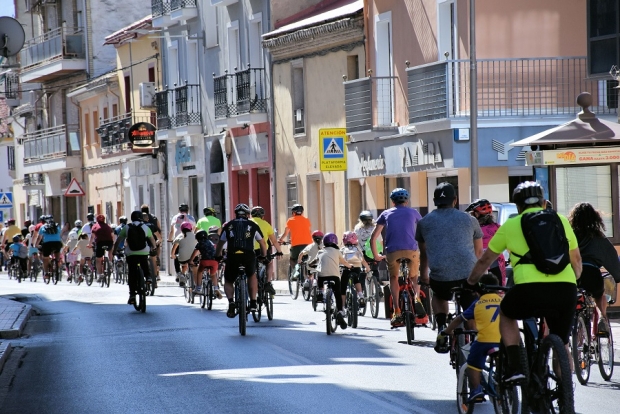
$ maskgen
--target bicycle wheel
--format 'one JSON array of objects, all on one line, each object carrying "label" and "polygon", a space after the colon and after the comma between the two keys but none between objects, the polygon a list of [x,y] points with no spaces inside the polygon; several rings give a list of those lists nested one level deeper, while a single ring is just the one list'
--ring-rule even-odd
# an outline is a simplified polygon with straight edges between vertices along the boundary
[{"label": "bicycle wheel", "polygon": [[354,285],[351,284],[350,287],[351,305],[350,303],[351,310],[350,311],[351,317],[351,321],[352,321],[350,325],[352,328],[357,328],[358,324],[359,305],[357,297],[357,293]]},{"label": "bicycle wheel", "polygon": [[[506,383],[501,380],[508,366],[508,362],[506,350],[504,345],[500,342],[500,349],[497,361],[497,368],[495,372],[496,380],[496,389],[497,395],[495,404],[499,406],[500,410],[497,414],[516,414],[529,412],[526,408],[526,401],[524,400],[523,389],[519,383]],[[526,379],[521,383],[526,384],[529,377],[528,370],[527,359],[523,343],[520,343],[521,357],[521,365],[525,370]]]},{"label": "bicycle wheel", "polygon": [[326,331],[327,335],[332,335],[330,334],[335,331],[332,330],[332,324],[331,322],[333,314],[332,302],[331,299],[332,293],[331,289],[327,289],[326,292],[327,298],[325,306],[326,319]]},{"label": "bicycle wheel", "polygon": [[304,283],[302,286],[302,292],[303,298],[308,302],[311,298],[311,283],[308,279],[306,274],[304,277]]},{"label": "bicycle wheel", "polygon": [[371,316],[374,318],[378,318],[381,299],[381,288],[374,278],[372,278],[366,282],[367,296],[368,300],[367,301],[370,308]]},{"label": "bicycle wheel", "polygon": [[52,281],[54,285],[57,285],[58,282],[60,277],[59,273],[60,271],[57,260],[53,259],[52,262]]},{"label": "bicycle wheel", "polygon": [[361,283],[362,292],[364,299],[364,306],[360,307],[358,305],[358,315],[363,316],[365,316],[367,310],[368,304],[366,290],[366,283]]},{"label": "bicycle wheel", "polygon": [[[257,310],[253,312],[252,311],[252,315],[254,322],[260,322],[262,313],[262,299],[261,301],[257,301]],[[263,292],[262,293],[260,289],[259,291],[259,297],[261,297]]]},{"label": "bicycle wheel", "polygon": [[292,300],[296,300],[299,294],[299,282],[300,276],[298,275],[296,279],[298,280],[293,280],[294,274],[294,269],[289,266],[289,273],[288,278],[289,290]]},{"label": "bicycle wheel", "polygon": [[[533,378],[530,382],[531,386],[529,395],[533,395],[535,399],[532,403],[532,409],[544,412],[559,412],[563,414],[574,414],[574,398],[572,384],[572,378],[568,356],[564,345],[561,339],[557,335],[551,334],[544,338],[538,351],[535,365],[531,374]],[[536,389],[540,386],[545,389]]]},{"label": "bicycle wheel", "polygon": [[269,293],[268,292],[264,292],[264,302],[267,314],[268,320],[273,320],[273,296]]},{"label": "bicycle wheel", "polygon": [[475,403],[468,403],[469,382],[466,373],[466,363],[460,369],[457,382],[456,393],[456,399],[457,409],[460,414],[470,414],[474,412]]},{"label": "bicycle wheel", "polygon": [[104,278],[106,286],[107,287],[109,288],[110,286],[111,274],[111,266],[108,258],[105,258],[104,265]]},{"label": "bicycle wheel", "polygon": [[200,297],[200,304],[201,308],[205,308],[207,304],[207,298],[210,298],[211,294],[211,287],[210,278],[209,280],[205,282],[204,276],[203,274],[203,278],[202,291]]},{"label": "bicycle wheel", "polygon": [[589,379],[590,373],[590,363],[591,359],[590,348],[590,333],[589,322],[587,322],[583,313],[579,313],[576,318],[572,333],[571,343],[575,372],[578,380],[582,385],[586,385]]},{"label": "bicycle wheel", "polygon": [[185,280],[185,282],[183,287],[184,293],[184,298],[187,303],[190,303],[191,297],[190,298],[191,292],[191,288],[189,279],[184,276],[186,275],[184,275],[180,277]]},{"label": "bicycle wheel", "polygon": [[87,285],[90,286],[92,285],[94,279],[93,270],[89,265],[85,265],[84,273],[84,277]]},{"label": "bicycle wheel", "polygon": [[[409,295],[405,290],[399,295],[399,303],[401,311],[405,321],[405,325],[407,337],[407,344],[410,346],[415,338],[414,328],[413,315],[411,311],[412,307],[411,302]],[[409,302],[407,305],[405,301]]]},{"label": "bicycle wheel", "polygon": [[599,333],[597,334],[598,356],[598,364],[601,375],[605,381],[610,381],[613,373],[614,361],[614,352],[613,337],[610,325],[607,319],[601,319],[601,322],[605,324],[607,333],[605,334]]},{"label": "bicycle wheel", "polygon": [[311,300],[313,310],[316,311],[317,309],[317,296],[318,290],[316,286],[313,286],[311,290],[311,292],[312,302]]},{"label": "bicycle wheel", "polygon": [[246,335],[247,316],[246,312],[247,300],[246,281],[242,279],[238,281],[238,287],[237,305],[239,320],[239,331],[242,336]]},{"label": "bicycle wheel", "polygon": [[17,277],[18,283],[21,283],[22,279],[22,275],[21,266],[17,269]]}]

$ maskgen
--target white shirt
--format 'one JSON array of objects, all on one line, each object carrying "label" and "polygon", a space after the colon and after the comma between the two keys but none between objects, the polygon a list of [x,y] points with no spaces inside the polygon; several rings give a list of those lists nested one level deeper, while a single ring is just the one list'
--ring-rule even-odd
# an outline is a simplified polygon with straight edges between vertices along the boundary
[{"label": "white shirt", "polygon": [[317,269],[319,276],[327,277],[328,276],[335,276],[340,277],[340,259],[342,256],[341,252],[337,249],[332,247],[327,247],[318,252],[318,257],[319,261]]}]

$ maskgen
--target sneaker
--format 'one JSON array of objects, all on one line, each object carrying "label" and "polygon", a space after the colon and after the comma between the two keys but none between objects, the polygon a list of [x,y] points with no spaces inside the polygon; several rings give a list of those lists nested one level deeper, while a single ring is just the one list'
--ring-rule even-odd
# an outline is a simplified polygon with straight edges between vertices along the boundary
[{"label": "sneaker", "polygon": [[318,302],[322,302],[323,300],[323,292],[320,290],[318,290],[316,294],[316,301]]},{"label": "sneaker", "polygon": [[363,308],[365,305],[366,304],[365,299],[363,296],[358,296],[358,303],[360,308]]},{"label": "sneaker", "polygon": [[127,303],[129,305],[135,305],[136,303],[136,299],[135,295],[130,295]]},{"label": "sneaker", "polygon": [[405,324],[402,314],[394,314],[391,320],[391,325],[393,328],[400,327],[404,326]]},{"label": "sneaker", "polygon": [[448,337],[444,335],[438,335],[435,345],[434,349],[436,353],[444,354],[449,352],[448,339]]},{"label": "sneaker", "polygon": [[158,275],[156,279],[158,281],[162,280],[161,279],[159,275]]},{"label": "sneaker", "polygon": [[250,312],[256,312],[257,310],[257,301],[255,300],[250,300],[250,304],[249,309]]},{"label": "sneaker", "polygon": [[304,291],[308,291],[310,288],[310,282],[307,280],[305,280],[303,284],[303,289]]},{"label": "sneaker", "polygon": [[175,280],[178,284],[180,280],[178,276],[175,278]]},{"label": "sneaker", "polygon": [[97,276],[97,281],[95,282],[100,283],[102,280],[102,276]]},{"label": "sneaker", "polygon": [[345,311],[341,311],[337,313],[336,318],[338,325],[339,323],[340,328],[344,330],[345,329],[347,328],[347,324],[343,313]]},{"label": "sneaker", "polygon": [[469,397],[467,401],[469,403],[471,403],[479,401],[484,398],[485,394],[481,385],[480,385],[476,388],[471,390]]},{"label": "sneaker", "polygon": [[505,375],[503,376],[502,381],[505,383],[514,383],[519,382],[525,379],[526,378],[524,374],[518,370],[515,370],[511,371],[507,371]]},{"label": "sneaker", "polygon": [[193,290],[193,293],[196,294],[201,294],[202,292],[202,287],[201,285],[197,285]]},{"label": "sneaker", "polygon": [[219,288],[214,288],[214,293],[217,299],[222,299],[222,297],[223,297],[221,292],[220,292]]},{"label": "sneaker", "polygon": [[229,306],[228,310],[226,314],[228,318],[234,318],[236,315],[236,306],[234,302],[229,302]]},{"label": "sneaker", "polygon": [[185,286],[185,282],[182,280],[179,281],[179,286],[182,287],[184,287]]},{"label": "sneaker", "polygon": [[274,295],[276,294],[276,292],[271,282],[268,282],[265,287],[265,289],[269,294]]},{"label": "sneaker", "polygon": [[605,320],[601,319],[598,323],[598,334],[602,336],[607,336],[609,332],[608,326]]}]

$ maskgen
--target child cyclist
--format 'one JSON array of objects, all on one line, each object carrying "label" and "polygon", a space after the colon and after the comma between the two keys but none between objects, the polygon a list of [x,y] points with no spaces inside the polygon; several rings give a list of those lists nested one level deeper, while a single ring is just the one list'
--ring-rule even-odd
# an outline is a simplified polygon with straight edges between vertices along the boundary
[{"label": "child cyclist", "polygon": [[[173,259],[178,262],[184,275],[187,271],[187,267],[194,252],[196,244],[196,239],[193,230],[192,224],[188,222],[183,222],[180,226],[181,234],[174,239],[170,255],[172,260]],[[180,286],[184,286],[185,281],[179,280]]]},{"label": "child cyclist", "polygon": [[218,263],[215,259],[215,246],[209,238],[207,233],[205,230],[199,229],[195,234],[196,243],[194,251],[189,262],[193,263],[197,257],[200,257],[199,265],[194,267],[195,272],[194,275],[195,286],[194,293],[198,294],[202,293],[202,274],[205,269],[209,269],[209,273],[213,284],[213,291],[218,299],[222,298],[217,279]]},{"label": "child cyclist", "polygon": [[[467,361],[466,373],[468,377],[471,391],[467,402],[474,402],[481,401],[485,395],[481,383],[481,372],[484,366],[488,353],[493,349],[499,350],[500,334],[499,328],[500,314],[500,304],[502,299],[496,292],[488,291],[483,289],[481,295],[468,309],[453,320],[446,329],[438,334],[435,351],[439,353],[446,353],[450,350],[447,345],[447,336],[451,334],[458,325],[469,320],[474,320],[478,333],[476,339],[471,346]],[[487,273],[478,281],[483,285],[496,286],[499,282],[495,274]]]},{"label": "child cyclist", "polygon": [[[39,261],[39,250],[34,244],[33,240],[36,225],[30,225],[28,229],[30,231],[26,237],[26,243],[28,246],[28,273],[30,273],[31,266],[37,261]],[[41,268],[41,266],[38,267]]]},{"label": "child cyclist", "polygon": [[[24,278],[26,275],[27,270],[28,254],[28,250],[27,246],[22,242],[23,238],[21,234],[16,234],[12,239],[13,243],[9,245],[9,249],[12,255],[11,258],[11,265],[18,263],[21,268]],[[18,275],[14,275],[14,277],[18,278]]]},{"label": "child cyclist", "polygon": [[[348,263],[342,255],[339,248],[337,236],[333,233],[326,233],[323,239],[324,249],[320,251],[317,258],[318,262],[318,285],[321,290],[325,281],[330,281],[334,282],[333,292],[336,300],[336,304],[339,311],[337,315],[337,322],[343,330],[347,328],[347,324],[344,317],[345,315],[343,305],[345,298],[343,287],[346,289],[346,283],[344,283],[349,281],[340,278],[340,265],[349,269],[353,266]],[[319,297],[316,299],[320,301],[324,294],[320,290]]]},{"label": "child cyclist", "polygon": [[[483,249],[486,250],[491,239],[496,233],[500,226],[495,220],[492,214],[492,205],[487,199],[477,199],[467,207],[465,211],[468,212],[477,219],[483,234]],[[499,255],[497,259],[493,262],[488,270],[500,279],[502,287],[506,285],[506,267],[504,255]]]},{"label": "child cyclist", "polygon": [[[364,307],[365,301],[362,287],[363,279],[362,266],[367,269],[369,269],[369,265],[365,260],[358,244],[358,238],[355,232],[344,232],[343,239],[344,247],[340,250],[346,261],[353,266],[349,269],[343,269],[342,278],[348,281],[349,277],[353,277],[360,307]],[[344,284],[342,289],[346,289]]]},{"label": "child cyclist", "polygon": [[[313,243],[306,246],[300,253],[298,257],[298,264],[301,264],[302,260],[307,260],[308,263],[313,262],[316,258],[322,246],[323,239],[324,235],[321,231],[315,230],[312,234]],[[303,289],[307,291],[309,289],[313,286],[313,281],[314,277],[312,272],[308,272],[308,277],[304,282]]]},{"label": "child cyclist", "polygon": [[71,253],[78,251],[80,259],[80,269],[79,276],[80,280],[81,280],[86,259],[90,261],[93,255],[93,251],[91,247],[87,247],[90,245],[89,240],[89,235],[86,233],[81,233],[79,237],[78,241],[74,248],[71,251]]}]

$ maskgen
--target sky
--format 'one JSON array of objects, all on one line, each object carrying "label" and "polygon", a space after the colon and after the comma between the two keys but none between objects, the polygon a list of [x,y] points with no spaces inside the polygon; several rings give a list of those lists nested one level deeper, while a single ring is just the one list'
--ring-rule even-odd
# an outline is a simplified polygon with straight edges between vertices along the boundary
[{"label": "sky", "polygon": [[0,17],[2,16],[6,16],[13,17],[14,15],[14,0],[0,0]]}]

